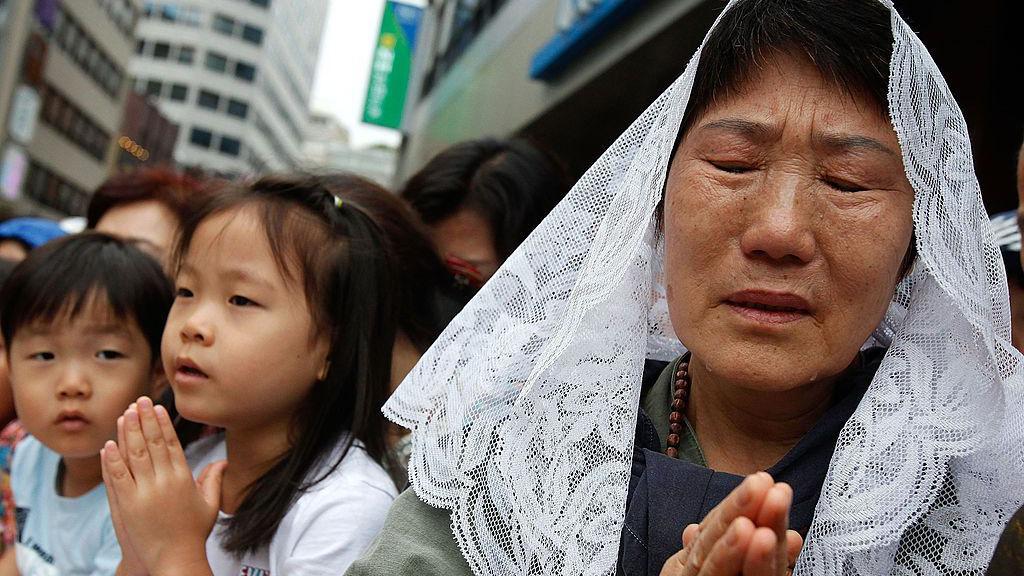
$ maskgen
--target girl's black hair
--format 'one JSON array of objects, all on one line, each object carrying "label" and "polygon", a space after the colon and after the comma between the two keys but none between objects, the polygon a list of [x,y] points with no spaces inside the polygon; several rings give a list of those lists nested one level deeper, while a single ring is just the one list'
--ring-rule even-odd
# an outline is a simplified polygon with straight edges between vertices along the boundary
[{"label": "girl's black hair", "polygon": [[[386,422],[380,410],[388,395],[395,326],[392,313],[394,283],[386,258],[386,245],[379,227],[355,201],[345,200],[340,205],[322,178],[307,176],[269,176],[247,186],[231,186],[210,198],[184,223],[171,261],[179,268],[199,225],[211,216],[241,209],[252,210],[261,223],[280,271],[286,279],[302,286],[317,330],[330,335],[329,368],[323,381],[317,381],[292,419],[290,448],[269,470],[249,486],[240,507],[226,525],[222,547],[238,556],[268,545],[295,499],[334,471],[356,441],[379,463],[386,451]],[[312,472],[325,465],[327,472],[314,476]]]},{"label": "girl's black hair", "polygon": [[129,242],[98,232],[86,232],[52,241],[32,251],[12,272],[0,291],[0,329],[9,351],[13,339],[21,328],[36,322],[49,323],[64,315],[73,320],[96,298],[104,298],[117,319],[134,321],[146,339],[154,362],[159,362],[162,333],[173,298],[173,287],[159,263]]}]

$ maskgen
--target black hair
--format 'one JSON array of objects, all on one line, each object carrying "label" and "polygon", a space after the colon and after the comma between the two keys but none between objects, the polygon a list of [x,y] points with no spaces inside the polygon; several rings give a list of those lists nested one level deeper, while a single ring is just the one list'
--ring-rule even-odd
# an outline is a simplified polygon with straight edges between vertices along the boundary
[{"label": "black hair", "polygon": [[0,329],[8,349],[19,329],[36,322],[52,322],[63,314],[74,320],[96,298],[104,297],[117,319],[134,321],[146,339],[154,362],[159,362],[161,339],[168,312],[173,300],[173,288],[160,264],[129,242],[98,232],[86,232],[52,241],[32,251],[12,272],[0,291]]},{"label": "black hair", "polygon": [[[322,178],[307,176],[268,176],[246,186],[231,185],[207,200],[182,226],[172,261],[179,269],[198,226],[212,216],[238,210],[253,210],[262,227],[282,275],[303,288],[318,334],[330,334],[329,367],[323,380],[317,381],[292,418],[289,450],[266,472],[248,487],[242,502],[226,526],[222,547],[238,556],[269,544],[284,516],[300,494],[314,486],[335,470],[357,439],[370,456],[381,463],[386,449],[386,422],[380,410],[389,393],[392,348],[395,337],[393,284],[386,258],[386,247],[380,228],[356,202],[346,199],[340,205]],[[333,457],[326,472],[315,478],[311,473]]]},{"label": "black hair", "polygon": [[391,277],[395,279],[393,312],[395,325],[421,353],[426,351],[446,325],[451,316],[448,312],[451,280],[446,268],[435,250],[424,224],[408,204],[376,183],[355,175],[346,173],[334,173],[315,177],[345,202],[352,202],[370,216],[381,230],[386,248],[386,258],[391,268]]},{"label": "black hair", "polygon": [[774,55],[788,53],[807,58],[828,81],[854,95],[866,95],[886,119],[889,68],[893,43],[889,10],[877,0],[744,0],[730,7],[707,39],[702,51],[680,135],[685,134],[692,123],[718,99],[726,97],[754,71]]},{"label": "black hair", "polygon": [[400,194],[416,211],[427,225],[433,225],[466,208],[477,212],[487,220],[493,232],[496,251],[500,260],[506,259],[564,196],[569,187],[565,168],[553,155],[522,139],[499,140],[491,137],[456,144],[441,152],[409,179]]}]

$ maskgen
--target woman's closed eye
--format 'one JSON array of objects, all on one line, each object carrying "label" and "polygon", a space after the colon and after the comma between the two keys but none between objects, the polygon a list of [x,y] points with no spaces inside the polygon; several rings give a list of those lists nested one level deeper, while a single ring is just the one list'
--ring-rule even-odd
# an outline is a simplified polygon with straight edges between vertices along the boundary
[{"label": "woman's closed eye", "polygon": [[755,165],[749,162],[720,160],[708,160],[708,163],[712,165],[716,170],[730,174],[742,174],[750,172],[756,169]]},{"label": "woman's closed eye", "polygon": [[864,191],[870,189],[866,187],[845,179],[828,176],[821,177],[822,182],[834,190],[847,193]]}]

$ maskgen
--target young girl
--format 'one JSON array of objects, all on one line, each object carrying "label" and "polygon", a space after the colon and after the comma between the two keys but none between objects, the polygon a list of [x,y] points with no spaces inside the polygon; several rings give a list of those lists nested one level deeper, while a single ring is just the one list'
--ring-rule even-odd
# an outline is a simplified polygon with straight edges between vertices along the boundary
[{"label": "young girl", "polygon": [[[111,507],[123,554],[122,573],[239,575],[341,574],[374,538],[397,491],[379,463],[385,451],[385,422],[379,410],[387,395],[394,327],[389,315],[393,282],[384,263],[379,227],[356,205],[338,200],[316,179],[265,178],[245,189],[230,189],[213,198],[183,225],[175,256],[176,296],[164,334],[162,356],[182,417],[223,429],[225,433],[198,441],[183,453],[166,411],[143,397],[124,413],[118,445],[107,443],[102,464],[111,486]],[[203,473],[194,482],[189,467]]]}]

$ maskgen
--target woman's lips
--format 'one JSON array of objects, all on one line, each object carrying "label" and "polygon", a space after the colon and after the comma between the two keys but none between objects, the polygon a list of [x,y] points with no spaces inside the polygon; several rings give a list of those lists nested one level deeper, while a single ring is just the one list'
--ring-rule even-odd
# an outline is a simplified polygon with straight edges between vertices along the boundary
[{"label": "woman's lips", "polygon": [[811,310],[807,301],[803,298],[792,293],[757,290],[744,290],[730,295],[725,299],[725,303],[728,307],[739,315],[749,320],[763,324],[784,324],[797,321],[810,316]]}]

